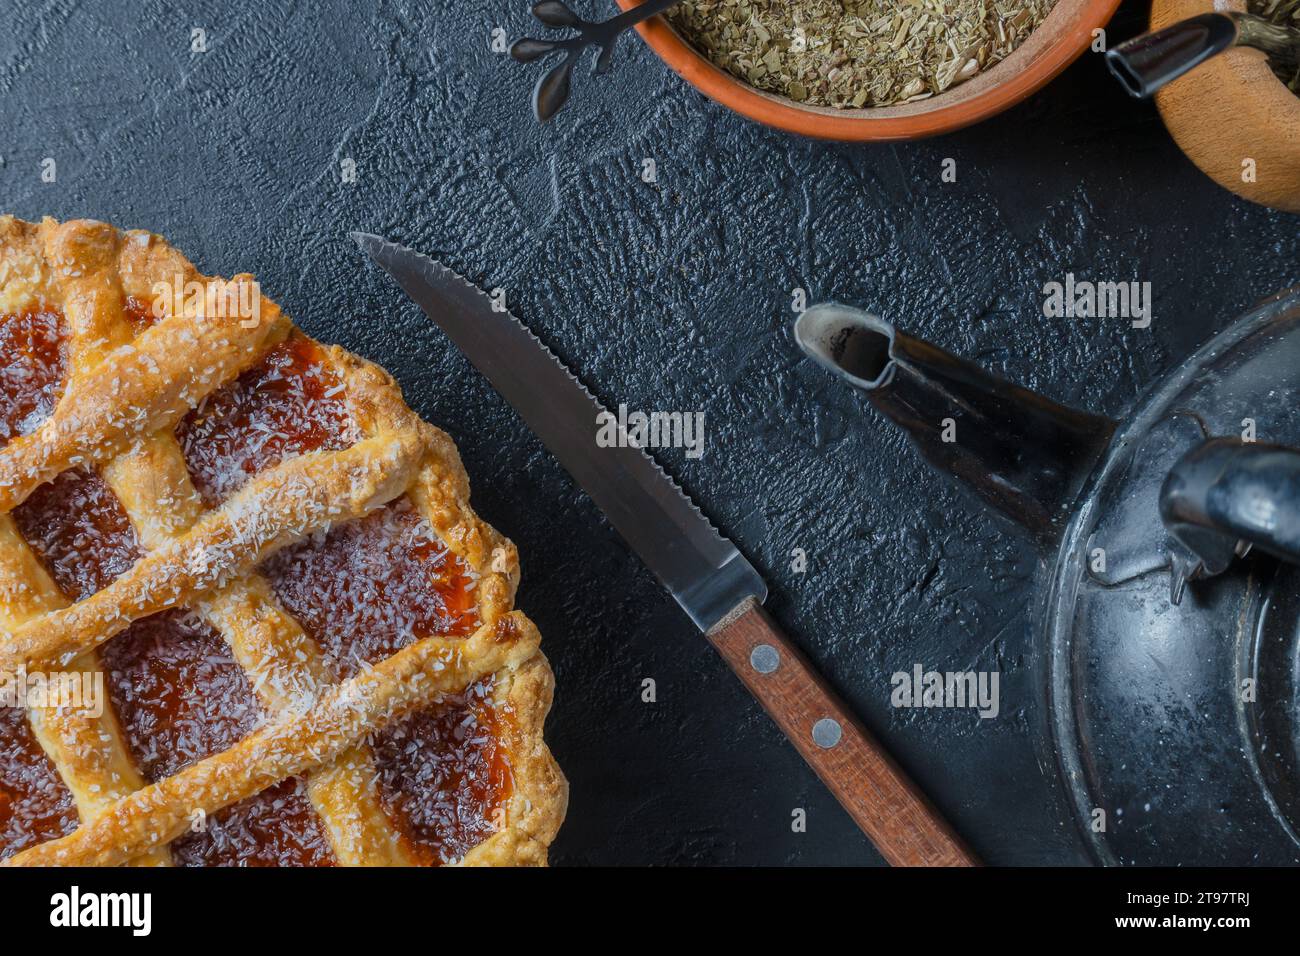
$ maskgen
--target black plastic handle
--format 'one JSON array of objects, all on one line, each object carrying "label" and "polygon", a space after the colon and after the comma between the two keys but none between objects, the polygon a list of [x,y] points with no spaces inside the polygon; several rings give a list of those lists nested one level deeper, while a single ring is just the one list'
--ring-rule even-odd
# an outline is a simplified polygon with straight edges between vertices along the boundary
[{"label": "black plastic handle", "polygon": [[1171,536],[1188,551],[1199,565],[1188,577],[1222,574],[1236,554],[1244,553],[1244,546],[1254,547],[1289,562],[1300,563],[1300,451],[1282,446],[1245,442],[1236,438],[1212,438],[1202,443],[1183,456],[1166,477],[1160,496],[1160,515]]}]

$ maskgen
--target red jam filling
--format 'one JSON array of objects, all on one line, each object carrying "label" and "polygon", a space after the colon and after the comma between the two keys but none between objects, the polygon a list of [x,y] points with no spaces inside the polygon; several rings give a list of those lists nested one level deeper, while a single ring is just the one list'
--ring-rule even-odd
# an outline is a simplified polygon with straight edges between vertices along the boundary
[{"label": "red jam filling", "polygon": [[34,736],[23,708],[0,705],[0,860],[27,848],[71,833],[78,826],[79,818],[72,796]]},{"label": "red jam filling", "polygon": [[262,722],[263,714],[242,669],[237,665],[221,636],[193,615],[171,612],[142,620],[104,645],[100,653],[113,706],[141,774],[149,783],[169,777],[185,767],[232,746]]},{"label": "red jam filling", "polygon": [[447,550],[434,531],[405,498],[362,519],[350,522],[275,555],[262,567],[282,604],[318,643],[342,680],[356,674],[364,664],[376,664],[419,639],[438,635],[469,636],[479,625],[474,596],[474,583],[460,558]]},{"label": "red jam filling", "polygon": [[[229,748],[262,721],[262,713],[246,677],[219,634],[195,618],[178,612],[160,615],[138,622],[103,646],[101,654],[110,700],[135,762],[147,782],[162,779],[196,761]],[[41,488],[13,513],[19,529],[68,600],[78,601],[102,589],[133,565],[139,554],[135,535],[118,499],[104,481],[92,472],[74,469]],[[299,783],[289,781],[215,814],[204,832],[194,832],[175,842],[175,860],[197,864],[324,865],[334,860],[321,823]],[[0,759],[0,779],[9,776]],[[30,840],[38,843],[61,832]],[[17,722],[30,734],[25,719]],[[12,736],[5,732],[5,747]]]},{"label": "red jam filling", "polygon": [[179,426],[177,432],[194,483],[209,505],[217,505],[241,488],[251,477],[292,457],[318,450],[337,450],[350,447],[357,439],[341,378],[324,360],[322,348],[305,337],[294,336],[272,349],[260,364],[205,400]]},{"label": "red jam filling", "polygon": [[[166,778],[194,763],[232,747],[263,722],[263,713],[244,672],[219,634],[193,616],[173,612],[145,619],[106,644],[101,651],[110,699],[138,768],[149,783]],[[210,820],[173,844],[174,860],[191,865],[315,866],[334,863],[327,836],[299,780],[293,778],[215,814]]]},{"label": "red jam filling", "polygon": [[[463,562],[449,551],[406,498],[386,508],[277,554],[263,568],[281,603],[319,644],[340,678],[347,678],[421,639],[434,635],[469,636],[479,625],[471,577]],[[511,795],[512,780],[500,731],[501,718],[490,704],[491,681],[474,686],[467,694],[411,716],[373,737],[381,803],[413,855],[428,866],[458,859],[497,829],[496,815]]]},{"label": "red jam filling", "polygon": [[188,834],[171,843],[173,861],[182,866],[236,866],[273,867],[296,866],[335,866],[336,861],[320,820],[309,801],[304,782],[299,778],[290,778],[251,798],[230,806],[208,820],[205,831]]},{"label": "red jam filling", "polygon": [[510,719],[491,705],[493,677],[469,687],[466,693],[411,716],[373,735],[371,741],[378,773],[380,799],[387,815],[404,837],[408,849],[423,865],[439,865],[456,861],[493,834],[505,821],[500,818],[513,789],[513,778],[503,742],[503,721]]},{"label": "red jam filling", "polygon": [[62,314],[52,311],[29,311],[13,314],[0,314],[0,447],[18,436],[34,431],[56,406],[65,373],[64,326]]},{"label": "red jam filling", "polygon": [[[316,641],[342,680],[427,636],[469,636],[478,625],[472,575],[405,498],[360,521],[350,522],[275,555],[263,568],[282,604]],[[256,697],[221,636],[193,616],[174,611],[139,622],[101,648],[109,694],[129,748],[145,779],[154,782],[235,744],[265,719]],[[456,860],[493,833],[514,786],[502,729],[509,716],[492,707],[490,677],[462,694],[372,735],[381,801],[414,856],[429,865]],[[176,430],[192,477],[209,505],[218,505],[258,473],[302,453],[346,448],[358,439],[341,382],[316,344],[296,335],[270,352],[260,365],[205,401]],[[91,472],[74,471],[43,487],[15,514],[24,533],[69,599],[78,600],[101,589],[130,567],[139,554],[129,521],[109,488]],[[171,845],[176,862],[207,865],[317,865],[335,862],[321,823],[308,801],[302,780],[292,779],[222,811]],[[75,827],[75,809],[67,823],[55,799],[46,826],[51,836]],[[153,320],[144,304],[128,302],[128,316],[139,331]],[[36,790],[54,792],[71,807],[70,797],[49,768],[52,783]],[[0,785],[10,780],[9,764],[0,759]],[[5,733],[7,747],[21,736]],[[0,835],[6,823],[0,806]]]},{"label": "red jam filling", "polygon": [[152,310],[152,305],[132,296],[126,296],[124,303],[124,313],[135,334],[139,334],[157,323],[160,319]]},{"label": "red jam filling", "polygon": [[[133,565],[137,555],[135,537],[125,513],[107,485],[95,473],[79,469],[65,473],[38,489],[12,513],[18,528],[64,595],[74,601],[95,593]],[[73,798],[34,736],[23,708],[0,707],[0,858],[76,830],[79,820]]]},{"label": "red jam filling", "polygon": [[114,493],[96,473],[74,468],[39,488],[12,513],[20,532],[36,553],[60,590],[72,602],[80,601],[101,590],[132,567],[139,555],[136,539],[128,517]]}]

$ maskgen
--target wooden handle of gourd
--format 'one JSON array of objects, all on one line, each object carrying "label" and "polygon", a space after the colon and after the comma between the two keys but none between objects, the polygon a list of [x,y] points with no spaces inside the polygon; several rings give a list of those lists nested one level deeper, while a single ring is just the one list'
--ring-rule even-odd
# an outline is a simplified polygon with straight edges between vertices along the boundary
[{"label": "wooden handle of gourd", "polygon": [[977,860],[928,800],[834,694],[756,600],[747,600],[706,635],[886,860],[893,866],[977,866]]}]

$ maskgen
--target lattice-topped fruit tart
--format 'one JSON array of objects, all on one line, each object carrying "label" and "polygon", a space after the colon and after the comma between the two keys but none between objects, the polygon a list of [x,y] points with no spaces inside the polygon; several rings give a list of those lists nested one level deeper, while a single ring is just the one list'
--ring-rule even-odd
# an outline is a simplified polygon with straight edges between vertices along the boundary
[{"label": "lattice-topped fruit tart", "polygon": [[[30,223],[0,216],[0,678],[20,706],[0,706],[0,858],[7,864],[375,865],[543,863],[564,814],[568,788],[541,737],[554,683],[534,625],[512,606],[519,573],[516,549],[470,510],[468,481],[451,440],[408,410],[395,383],[381,369],[302,335],[248,277],[209,279],[158,236],[87,221]],[[49,692],[65,684],[87,690],[78,699]]]}]

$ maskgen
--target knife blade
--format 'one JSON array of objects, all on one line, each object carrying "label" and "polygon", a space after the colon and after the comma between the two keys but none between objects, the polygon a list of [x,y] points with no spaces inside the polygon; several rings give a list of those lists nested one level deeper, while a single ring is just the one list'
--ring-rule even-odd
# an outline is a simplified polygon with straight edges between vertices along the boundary
[{"label": "knife blade", "polygon": [[490,297],[451,270],[420,253],[371,234],[354,232],[351,237],[451,339],[542,440],[732,667],[880,851],[893,865],[973,865],[975,860],[937,811],[855,718],[762,608],[768,589],[758,573],[730,540],[724,537],[645,451],[629,441],[602,448],[595,439],[605,408],[528,328]]},{"label": "knife blade", "polygon": [[595,443],[599,415],[606,410],[531,331],[506,311],[496,312],[491,298],[450,270],[420,254],[366,234],[352,234],[356,242],[399,283],[515,409],[565,467],[701,630],[707,630],[747,597],[763,602],[767,595],[766,584],[733,543],[722,537],[677,486],[643,450],[629,443],[601,449]]}]

